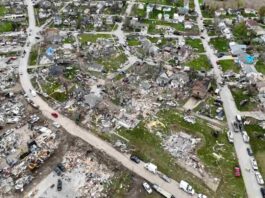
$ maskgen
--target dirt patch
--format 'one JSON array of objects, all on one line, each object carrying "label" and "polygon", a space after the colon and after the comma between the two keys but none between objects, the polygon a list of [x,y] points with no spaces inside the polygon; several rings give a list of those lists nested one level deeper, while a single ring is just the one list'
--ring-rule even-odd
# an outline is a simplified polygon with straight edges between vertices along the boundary
[{"label": "dirt patch", "polygon": [[212,6],[210,7],[219,8],[235,8],[242,7],[258,9],[262,6],[265,6],[265,1],[263,0],[228,0],[224,1],[214,0],[205,0],[206,4]]}]

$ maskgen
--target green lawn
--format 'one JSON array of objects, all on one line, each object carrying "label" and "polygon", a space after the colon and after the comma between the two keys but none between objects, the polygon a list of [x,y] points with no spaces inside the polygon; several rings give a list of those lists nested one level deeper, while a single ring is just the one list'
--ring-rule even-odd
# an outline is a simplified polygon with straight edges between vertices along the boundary
[{"label": "green lawn", "polygon": [[111,35],[107,34],[81,34],[79,37],[79,39],[81,43],[92,42],[96,42],[98,38],[105,38],[107,39],[112,37]]},{"label": "green lawn", "polygon": [[199,55],[199,57],[194,59],[187,62],[186,65],[195,70],[205,70],[207,71],[211,69],[211,64],[206,55]]},{"label": "green lawn", "polygon": [[259,168],[261,173],[262,173],[263,177],[265,177],[265,140],[264,136],[265,130],[257,124],[256,120],[255,122],[253,122],[249,125],[245,125],[245,128],[250,138],[250,144],[255,156],[258,163]]},{"label": "green lawn", "polygon": [[265,74],[265,61],[259,60],[258,60],[255,66],[256,70],[259,72],[263,74]]},{"label": "green lawn", "polygon": [[[250,111],[254,110],[257,106],[257,103],[255,102],[251,102],[250,99],[256,96],[257,93],[256,92],[252,92],[252,93],[246,89],[242,89],[232,88],[231,91],[235,101],[237,107],[239,111]],[[248,100],[248,102],[242,106],[240,103],[243,100]]]},{"label": "green lawn", "polygon": [[0,6],[0,16],[5,16],[7,13],[7,8],[6,10],[5,6]]},{"label": "green lawn", "polygon": [[136,46],[141,45],[141,43],[137,37],[128,37],[127,40],[129,46]]},{"label": "green lawn", "polygon": [[123,53],[119,53],[121,54],[117,54],[113,55],[110,57],[99,58],[97,61],[98,64],[102,64],[105,67],[106,71],[115,71],[119,68],[121,64],[125,63],[127,60],[127,56]]},{"label": "green lawn", "polygon": [[130,14],[132,16],[143,17],[143,19],[146,15],[146,6],[144,6],[144,9],[138,9],[138,5],[136,4],[135,4],[132,9],[132,10]]},{"label": "green lawn", "polygon": [[178,31],[184,31],[184,24],[179,23],[175,24],[177,23],[170,23],[170,22],[154,20],[144,19],[143,22],[144,23],[149,25],[148,29],[148,33],[153,34],[157,34],[165,32],[161,29],[156,29],[157,24],[158,25],[171,27]]},{"label": "green lawn", "polygon": [[175,2],[171,0],[139,0],[139,2],[150,3],[157,4],[170,5],[179,6],[179,7],[184,5],[184,0],[178,0],[177,3],[173,3]]},{"label": "green lawn", "polygon": [[[188,172],[176,165],[174,163],[170,154],[165,151],[161,146],[161,141],[159,137],[152,133],[150,133],[146,127],[144,122],[134,129],[130,130],[120,129],[119,134],[129,139],[129,143],[134,149],[135,154],[137,155],[146,162],[150,161],[157,165],[159,170],[178,181],[184,179],[191,183],[197,192],[203,192],[214,197],[219,198],[220,192],[223,197],[231,197],[234,193],[238,197],[245,197],[245,193],[244,184],[242,178],[235,178],[233,174],[233,168],[237,161],[235,155],[233,146],[228,143],[226,134],[220,134],[217,140],[211,134],[212,130],[203,120],[197,120],[196,124],[190,124],[184,121],[183,116],[172,110],[164,110],[158,114],[158,118],[166,127],[160,130],[164,134],[180,131],[184,131],[198,137],[201,137],[203,143],[197,152],[199,157],[205,165],[205,168],[215,175],[222,179],[219,187],[216,193],[211,192],[200,180]],[[224,160],[217,161],[212,154],[213,150],[213,146],[219,151],[215,151],[224,157]],[[224,146],[217,148],[216,140],[220,144],[224,144]]]},{"label": "green lawn", "polygon": [[38,53],[38,49],[35,47],[33,47],[30,53],[29,58],[29,65],[36,65],[37,63]]},{"label": "green lawn", "polygon": [[235,24],[232,28],[234,29],[232,29],[234,37],[236,42],[241,43],[249,44],[254,37],[255,39],[255,37],[254,33],[249,30],[246,26],[244,22],[243,22]]},{"label": "green lawn", "polygon": [[225,40],[227,39],[220,37],[216,37],[218,38],[213,38],[210,40],[210,44],[212,44],[217,51],[220,52],[228,52],[229,48],[229,44],[228,40]]},{"label": "green lawn", "polygon": [[201,53],[205,51],[202,43],[200,39],[195,39],[189,38],[187,39],[186,40],[186,44],[191,46],[193,48],[198,52]]},{"label": "green lawn", "polygon": [[10,32],[14,30],[14,27],[12,22],[6,21],[4,22],[0,22],[0,33],[6,32]]},{"label": "green lawn", "polygon": [[75,38],[72,36],[68,36],[70,37],[66,37],[63,41],[65,43],[70,43],[71,44],[75,42]]},{"label": "green lawn", "polygon": [[221,69],[225,72],[228,71],[232,71],[236,73],[239,73],[240,71],[240,66],[233,61],[235,60],[221,60],[217,62],[219,63],[218,64],[223,68]]}]

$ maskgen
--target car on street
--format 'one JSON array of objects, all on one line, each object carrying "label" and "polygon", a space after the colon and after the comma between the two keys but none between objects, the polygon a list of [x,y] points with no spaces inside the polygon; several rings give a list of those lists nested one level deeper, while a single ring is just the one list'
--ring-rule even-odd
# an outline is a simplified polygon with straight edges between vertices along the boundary
[{"label": "car on street", "polygon": [[54,112],[51,113],[51,114],[54,118],[58,118],[58,113]]},{"label": "car on street", "polygon": [[140,163],[140,159],[136,156],[132,155],[130,156],[130,160],[131,160],[138,164]]},{"label": "car on street", "polygon": [[258,169],[257,160],[256,162],[255,158],[252,158],[250,159],[253,170],[257,171]]},{"label": "car on street", "polygon": [[62,163],[58,163],[57,166],[63,173],[64,171],[65,173],[66,169]]},{"label": "car on street", "polygon": [[235,122],[234,120],[233,125],[234,132],[239,132],[240,131],[239,126],[239,124],[236,120]]},{"label": "car on street", "polygon": [[263,198],[265,198],[265,188],[261,187],[263,188],[260,188],[261,193]]},{"label": "car on street", "polygon": [[202,194],[198,194],[198,198],[207,198],[207,196]]},{"label": "car on street", "polygon": [[247,148],[247,152],[249,156],[253,156],[253,152],[251,148]]},{"label": "car on street", "polygon": [[241,171],[239,167],[237,165],[234,169],[234,176],[236,177],[240,177],[241,175]]},{"label": "car on street", "polygon": [[236,121],[240,123],[242,123],[242,119],[241,115],[236,115]]},{"label": "car on street", "polygon": [[29,90],[30,92],[33,97],[36,97],[37,95],[37,94],[34,90],[30,89]]},{"label": "car on street", "polygon": [[243,140],[246,144],[247,143],[249,142],[249,137],[246,131],[244,131],[242,132]]},{"label": "car on street", "polygon": [[256,179],[258,183],[258,184],[263,185],[264,183],[264,181],[260,172],[256,171],[255,173]]},{"label": "car on street", "polygon": [[147,182],[143,182],[143,186],[145,190],[146,190],[148,194],[151,194],[152,192],[152,190],[150,186]]},{"label": "car on street", "polygon": [[56,176],[60,176],[62,174],[60,169],[56,166],[54,169],[54,172],[58,175]]},{"label": "car on street", "polygon": [[228,139],[229,143],[233,143],[234,141],[234,137],[232,132],[230,131],[228,131],[227,134]]},{"label": "car on street", "polygon": [[172,182],[171,181],[171,179],[167,176],[163,174],[159,174],[159,177],[168,183]]},{"label": "car on street", "polygon": [[58,179],[57,184],[57,191],[61,191],[62,189],[62,180],[60,179]]},{"label": "car on street", "polygon": [[194,195],[195,192],[192,186],[187,182],[183,180],[181,180],[179,184],[180,189],[181,189],[185,192],[189,194]]}]

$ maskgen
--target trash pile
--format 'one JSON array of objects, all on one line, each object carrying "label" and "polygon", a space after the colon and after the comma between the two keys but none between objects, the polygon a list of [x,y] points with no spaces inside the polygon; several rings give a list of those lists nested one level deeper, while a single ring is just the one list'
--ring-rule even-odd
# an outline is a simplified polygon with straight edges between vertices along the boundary
[{"label": "trash pile", "polygon": [[195,154],[195,150],[198,145],[201,141],[201,139],[199,138],[195,138],[190,135],[183,132],[179,132],[179,133],[166,137],[163,141],[162,145],[166,151],[167,151],[178,160],[183,162],[187,165],[194,168],[200,168],[204,167],[200,164],[199,160]]},{"label": "trash pile", "polygon": [[[33,178],[33,171],[40,167],[51,155],[59,145],[59,142],[56,138],[55,132],[52,131],[46,128],[47,130],[42,129],[46,127],[33,127],[34,131],[30,134],[22,134],[21,130],[17,131],[13,129],[8,130],[0,136],[0,155],[1,159],[0,168],[1,174],[0,181],[0,185],[1,193],[7,194],[12,192],[18,190],[22,192],[25,185],[29,184]],[[36,115],[32,117],[36,120]]]},{"label": "trash pile", "polygon": [[17,98],[13,98],[15,99],[10,99],[10,100],[2,104],[1,103],[0,112],[0,122],[2,122],[2,124],[14,124],[19,122],[22,121],[23,118],[25,118],[25,108],[23,104],[24,103],[19,102]]},{"label": "trash pile", "polygon": [[83,182],[78,182],[78,189],[76,193],[77,193],[79,197],[91,197],[96,198],[103,197],[107,197],[107,195],[103,192],[105,184],[109,183],[111,178],[114,176],[114,173],[108,169],[108,167],[104,164],[100,164],[98,160],[92,155],[91,154],[87,154],[87,150],[83,149],[78,149],[77,151],[76,147],[72,147],[66,154],[63,161],[63,164],[67,170],[68,171],[73,173],[76,169],[80,170],[82,175],[85,175],[85,181]]}]

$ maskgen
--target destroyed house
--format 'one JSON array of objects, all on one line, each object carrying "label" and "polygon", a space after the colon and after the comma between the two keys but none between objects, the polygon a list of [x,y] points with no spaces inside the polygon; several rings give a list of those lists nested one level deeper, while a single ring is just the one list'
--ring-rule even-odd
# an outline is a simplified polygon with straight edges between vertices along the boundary
[{"label": "destroyed house", "polygon": [[199,80],[195,81],[195,82],[192,88],[192,96],[199,99],[203,99],[206,95],[211,85],[210,80],[208,79],[204,79],[206,80]]}]

